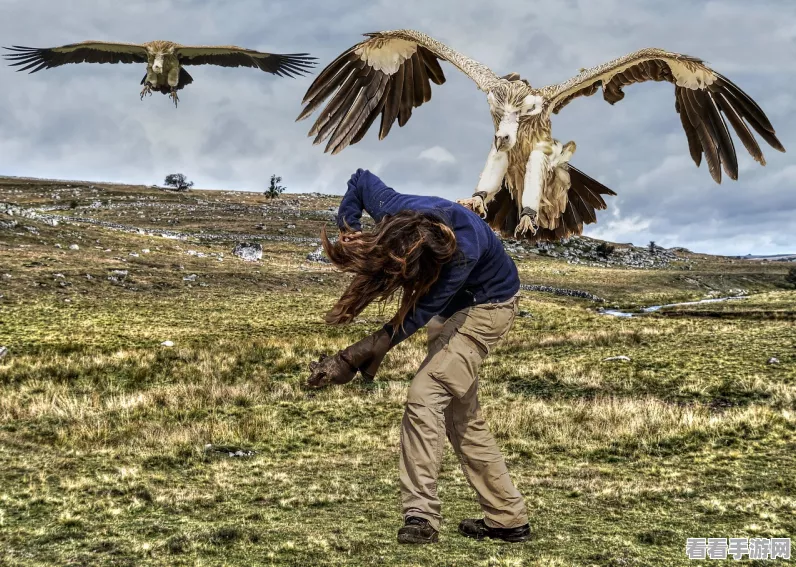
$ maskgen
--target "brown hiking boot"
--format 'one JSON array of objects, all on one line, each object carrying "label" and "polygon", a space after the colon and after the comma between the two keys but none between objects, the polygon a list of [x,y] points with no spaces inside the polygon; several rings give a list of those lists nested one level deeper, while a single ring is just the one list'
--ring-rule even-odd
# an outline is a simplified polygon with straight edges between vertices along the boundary
[{"label": "brown hiking boot", "polygon": [[465,519],[459,524],[458,531],[464,536],[480,540],[486,537],[494,539],[500,539],[504,541],[513,543],[524,542],[530,539],[530,528],[528,524],[514,528],[493,528],[486,525],[484,519]]},{"label": "brown hiking boot", "polygon": [[412,516],[408,516],[403,527],[398,530],[398,543],[419,544],[436,543],[438,540],[438,532],[430,524],[426,519]]}]

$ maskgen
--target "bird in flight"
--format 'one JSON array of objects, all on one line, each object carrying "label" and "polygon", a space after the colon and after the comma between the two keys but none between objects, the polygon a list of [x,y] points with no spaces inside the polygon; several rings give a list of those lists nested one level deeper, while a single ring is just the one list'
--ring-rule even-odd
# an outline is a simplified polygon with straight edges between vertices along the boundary
[{"label": "bird in flight", "polygon": [[600,89],[605,100],[612,105],[624,98],[624,86],[647,81],[668,82],[674,86],[675,108],[685,132],[688,151],[698,167],[704,154],[711,177],[719,184],[723,170],[730,179],[738,179],[738,162],[727,121],[754,160],[765,166],[765,158],[751,130],[777,151],[785,151],[765,113],[750,96],[726,77],[708,67],[701,59],[655,48],[643,49],[592,68],[582,69],[578,75],[563,83],[535,88],[517,73],[500,76],[484,65],[416,30],[395,30],[363,34],[368,38],[346,50],[320,72],[303,97],[305,107],[296,120],[306,119],[334,93],[309,131],[316,145],[328,139],[325,151],[335,154],[362,139],[377,117],[381,116],[378,139],[385,139],[396,119],[400,128],[411,118],[412,110],[431,100],[431,82],[440,86],[446,80],[439,61],[446,61],[467,75],[486,96],[496,132],[473,196],[457,201],[478,213],[504,236],[520,236],[532,241],[553,240],[582,233],[583,225],[597,222],[595,211],[607,208],[603,196],[617,194],[568,163],[577,148],[575,142],[562,143],[552,137],[551,117],[577,97],[594,95]]},{"label": "bird in flight", "polygon": [[12,62],[10,66],[20,66],[19,71],[30,70],[30,73],[71,63],[146,63],[146,74],[140,84],[144,86],[140,94],[141,98],[158,91],[171,97],[176,107],[179,99],[176,92],[194,81],[184,67],[192,65],[215,65],[227,67],[251,67],[280,76],[294,77],[304,74],[315,65],[315,58],[306,53],[290,54],[272,54],[234,46],[187,46],[168,41],[157,40],[141,44],[87,41],[50,48],[36,48],[17,46],[3,48],[12,52],[3,56]]}]

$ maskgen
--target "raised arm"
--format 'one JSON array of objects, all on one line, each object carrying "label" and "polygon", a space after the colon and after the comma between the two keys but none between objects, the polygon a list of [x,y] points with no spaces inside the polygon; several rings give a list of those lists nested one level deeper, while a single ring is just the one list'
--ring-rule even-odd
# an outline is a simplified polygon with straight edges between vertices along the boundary
[{"label": "raised arm", "polygon": [[383,207],[386,202],[396,194],[394,190],[386,186],[380,178],[369,171],[359,168],[351,177],[348,182],[348,189],[341,202],[338,214],[337,223],[340,230],[345,232],[349,229],[356,231],[361,231],[361,216],[364,209],[377,223],[381,220],[385,213]]}]

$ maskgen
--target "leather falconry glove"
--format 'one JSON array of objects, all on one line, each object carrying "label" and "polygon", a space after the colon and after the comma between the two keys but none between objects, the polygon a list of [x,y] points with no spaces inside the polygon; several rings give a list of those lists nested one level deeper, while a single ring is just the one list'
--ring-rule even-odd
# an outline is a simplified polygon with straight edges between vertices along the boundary
[{"label": "leather falconry glove", "polygon": [[366,381],[372,381],[382,362],[388,351],[392,348],[390,335],[385,329],[381,329],[343,350],[340,354],[341,358],[349,363],[351,367],[359,370]]},{"label": "leather falconry glove", "polygon": [[342,359],[340,350],[335,356],[329,356],[325,354],[321,354],[319,360],[314,362],[310,363],[310,368],[311,374],[305,386],[310,389],[320,389],[328,386],[331,384],[345,384],[351,381],[355,376],[358,369],[351,367],[349,363]]},{"label": "leather falconry glove", "polygon": [[334,356],[321,355],[318,361],[310,364],[311,375],[306,383],[306,387],[312,389],[318,389],[326,387],[331,384],[345,384],[353,380],[358,370],[366,381],[372,381],[382,361],[391,347],[390,334],[384,329],[370,335],[341,351]]}]

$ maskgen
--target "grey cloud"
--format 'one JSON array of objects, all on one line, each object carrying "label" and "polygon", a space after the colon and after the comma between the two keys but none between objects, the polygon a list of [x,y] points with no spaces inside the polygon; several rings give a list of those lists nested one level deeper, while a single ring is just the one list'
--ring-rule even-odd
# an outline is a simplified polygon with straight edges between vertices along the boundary
[{"label": "grey cloud", "polygon": [[[178,110],[161,94],[138,101],[143,65],[72,65],[28,75],[0,65],[0,173],[149,183],[160,182],[167,173],[182,171],[200,187],[263,191],[271,172],[279,174],[290,191],[344,192],[349,175],[359,167],[374,170],[399,191],[434,194],[453,199],[469,195],[477,181],[491,143],[492,127],[484,94],[452,66],[442,63],[448,82],[434,89],[431,102],[414,111],[409,123],[379,142],[376,123],[363,141],[332,157],[305,135],[318,115],[296,124],[302,97],[314,77],[288,80],[249,69],[229,69],[204,66],[189,69],[196,81],[181,92]],[[318,71],[371,30],[417,28],[504,74],[515,71],[536,86],[565,80],[579,71],[649,45],[699,56],[747,91],[765,109],[785,147],[796,152],[793,88],[796,4],[782,0],[764,0],[751,5],[743,0],[713,0],[705,3],[616,0],[506,0],[497,6],[479,0],[279,1],[240,0],[221,4],[207,0],[155,0],[118,3],[77,0],[70,5],[42,0],[2,0],[1,43],[47,47],[89,39],[140,42],[163,38],[188,44],[233,44],[274,52],[308,52],[319,58]],[[579,144],[573,163],[618,192],[584,233],[618,240],[680,245],[699,250],[739,254],[793,252],[796,239],[796,175],[787,168],[793,159],[761,144],[769,165],[760,168],[735,139],[740,165],[740,180],[714,184],[704,163],[699,169],[689,159],[685,137],[675,112],[671,84],[644,84],[627,87],[625,100],[611,107],[598,95],[578,99],[553,118],[554,137]],[[455,164],[418,158],[422,151],[438,145],[455,156]]]}]

